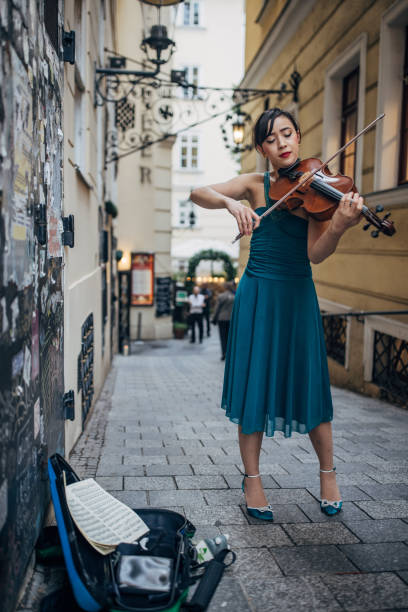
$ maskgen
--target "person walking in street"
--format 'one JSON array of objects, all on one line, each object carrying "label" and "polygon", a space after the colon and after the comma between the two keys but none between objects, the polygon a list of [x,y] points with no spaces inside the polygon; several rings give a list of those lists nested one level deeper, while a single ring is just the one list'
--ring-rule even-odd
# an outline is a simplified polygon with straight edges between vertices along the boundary
[{"label": "person walking in street", "polygon": [[214,325],[218,324],[221,347],[221,360],[225,360],[229,330],[235,295],[233,291],[233,282],[226,282],[224,285],[224,291],[218,296],[212,321]]},{"label": "person walking in street", "polygon": [[[360,221],[363,201],[358,193],[349,192],[342,197],[331,219],[327,221],[317,221],[301,207],[293,211],[287,208],[274,209],[261,223],[259,216],[275,202],[268,193],[274,189],[269,172],[240,175],[224,183],[193,189],[190,198],[196,204],[209,209],[225,209],[235,217],[241,235],[252,236],[248,263],[237,288],[226,355],[222,404],[228,418],[238,425],[239,446],[245,471],[242,486],[249,515],[268,521],[273,521],[273,511],[265,496],[259,471],[259,459],[263,436],[273,436],[277,429],[289,438],[293,432],[308,433],[320,464],[321,511],[330,516],[338,513],[342,506],[333,461],[332,419],[333,410],[323,328],[310,263],[319,264],[334,252],[342,234]],[[278,173],[277,183],[290,168],[295,168],[299,161],[300,129],[293,115],[277,107],[263,112],[257,120],[254,131],[256,149]],[[246,199],[250,208],[238,201]]]},{"label": "person walking in street", "polygon": [[205,296],[205,304],[203,312],[203,318],[206,322],[206,333],[209,338],[211,333],[210,326],[210,317],[211,303],[213,292],[209,289],[207,284],[202,284],[200,293]]},{"label": "person walking in street", "polygon": [[191,328],[191,335],[190,342],[195,344],[195,327],[197,323],[199,333],[199,342],[202,343],[203,339],[203,312],[205,304],[205,299],[204,295],[200,294],[200,289],[198,286],[194,286],[192,294],[188,297],[188,301],[190,306],[189,316]]}]

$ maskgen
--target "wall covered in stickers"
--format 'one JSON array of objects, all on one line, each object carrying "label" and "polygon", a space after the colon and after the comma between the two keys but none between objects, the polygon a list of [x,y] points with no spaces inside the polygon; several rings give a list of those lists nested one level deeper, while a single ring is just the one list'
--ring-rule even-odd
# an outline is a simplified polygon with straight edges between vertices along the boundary
[{"label": "wall covered in stickers", "polygon": [[62,128],[63,65],[58,47],[62,28],[62,0],[57,0],[52,4],[59,9],[48,13],[46,25],[43,17],[48,3],[34,0],[3,0],[0,4],[0,226],[0,345],[1,357],[0,380],[0,598],[3,612],[13,611],[19,589],[43,521],[49,498],[47,476],[47,457],[55,451],[64,453],[63,376],[63,294],[62,271],[63,249],[61,241],[62,156],[63,135]]}]

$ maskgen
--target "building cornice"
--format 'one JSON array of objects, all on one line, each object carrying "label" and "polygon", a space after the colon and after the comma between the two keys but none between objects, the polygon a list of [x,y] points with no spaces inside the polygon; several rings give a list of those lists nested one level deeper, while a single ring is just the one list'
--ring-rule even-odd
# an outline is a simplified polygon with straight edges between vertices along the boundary
[{"label": "building cornice", "polygon": [[314,7],[316,0],[292,0],[285,5],[282,12],[266,37],[256,55],[250,64],[240,85],[241,88],[257,87],[287,43],[296,32],[302,22]]}]

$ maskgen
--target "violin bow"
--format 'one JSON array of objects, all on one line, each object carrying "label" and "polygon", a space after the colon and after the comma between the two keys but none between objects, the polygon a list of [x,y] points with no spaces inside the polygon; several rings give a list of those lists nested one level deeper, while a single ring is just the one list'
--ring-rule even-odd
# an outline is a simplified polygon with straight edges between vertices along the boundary
[{"label": "violin bow", "polygon": [[[327,160],[318,167],[313,170],[306,179],[302,179],[273,205],[264,212],[260,217],[261,220],[282,204],[286,199],[307,182],[308,182],[313,175],[320,171],[332,161],[336,157],[340,154],[363,134],[376,124],[379,120],[384,119],[385,113],[382,113],[374,120],[364,128],[338,150]],[[232,245],[244,235],[244,234],[239,233],[232,242]]]}]

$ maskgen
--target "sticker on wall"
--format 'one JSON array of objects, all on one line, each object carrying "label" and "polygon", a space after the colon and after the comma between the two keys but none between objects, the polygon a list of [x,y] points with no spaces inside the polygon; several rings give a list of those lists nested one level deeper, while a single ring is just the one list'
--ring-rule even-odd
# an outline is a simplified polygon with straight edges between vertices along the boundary
[{"label": "sticker on wall", "polygon": [[37,309],[33,314],[32,323],[32,341],[31,364],[31,379],[35,380],[39,374],[39,313]]},{"label": "sticker on wall", "polygon": [[36,439],[40,431],[41,424],[40,405],[40,399],[38,398],[35,403],[34,406],[33,424],[34,426],[34,439]]},{"label": "sticker on wall", "polygon": [[7,519],[8,509],[8,482],[6,478],[0,486],[0,532],[4,526]]}]

